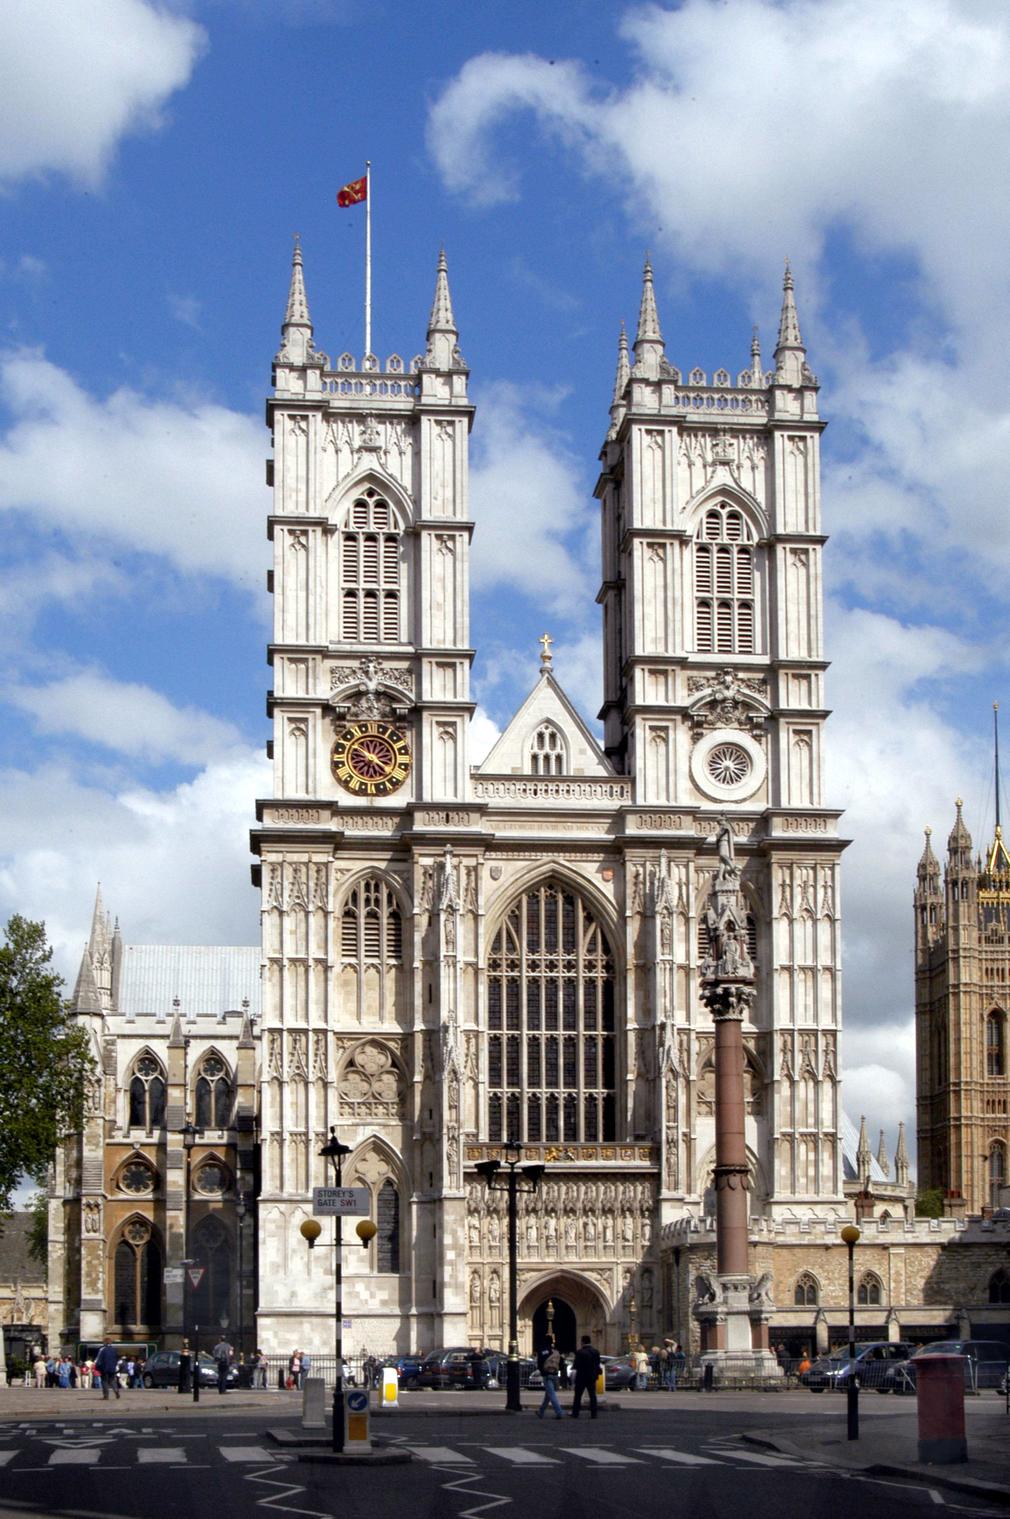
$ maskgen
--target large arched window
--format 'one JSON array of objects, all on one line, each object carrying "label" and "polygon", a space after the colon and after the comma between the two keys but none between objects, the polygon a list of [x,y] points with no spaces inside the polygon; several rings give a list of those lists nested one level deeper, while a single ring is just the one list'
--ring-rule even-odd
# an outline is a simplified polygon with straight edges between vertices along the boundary
[{"label": "large arched window", "polygon": [[818,1283],[811,1273],[805,1271],[797,1280],[794,1292],[794,1306],[817,1306],[819,1299]]},{"label": "large arched window", "polygon": [[402,957],[402,921],[395,894],[380,880],[368,879],[356,886],[348,895],[341,917],[341,954],[344,961],[371,962],[382,965],[399,962]]},{"label": "large arched window", "polygon": [[542,723],[535,732],[531,741],[530,760],[530,772],[535,775],[563,775],[567,769],[567,747],[563,736],[553,723]]},{"label": "large arched window", "polygon": [[525,894],[512,908],[493,939],[488,964],[488,1137],[493,1141],[510,1137],[531,1142],[604,1141],[616,1138],[616,1050],[613,959],[602,929],[579,895],[569,888],[548,883]]},{"label": "large arched window", "polygon": [[222,1327],[229,1314],[231,1286],[232,1251],[227,1230],[219,1218],[212,1215],[201,1220],[194,1231],[193,1257],[197,1266],[204,1269],[198,1287],[192,1292],[192,1314],[194,1322],[211,1329]]},{"label": "large arched window", "polygon": [[1005,1017],[999,1010],[993,1010],[986,1019],[986,1072],[988,1076],[1003,1076],[1006,1072],[1005,1043]]},{"label": "large arched window", "polygon": [[695,620],[695,644],[697,652],[750,653],[756,652],[756,578],[755,549],[750,524],[739,509],[727,506],[713,506],[704,513],[695,536],[694,550]]},{"label": "large arched window", "polygon": [[195,1088],[196,1124],[198,1128],[225,1129],[230,1123],[232,1099],[232,1086],[225,1063],[218,1054],[211,1052],[204,1056],[199,1065]]},{"label": "large arched window", "polygon": [[1001,1267],[991,1277],[989,1282],[988,1301],[992,1304],[1005,1304],[1010,1305],[1010,1271]]},{"label": "large arched window", "polygon": [[989,1173],[988,1177],[989,1185],[990,1204],[994,1209],[1002,1206],[1002,1194],[1007,1182],[1007,1167],[1006,1146],[1000,1141],[994,1141],[990,1147],[988,1159]]},{"label": "large arched window", "polygon": [[395,643],[400,641],[400,536],[394,513],[388,501],[373,489],[368,489],[352,503],[340,536],[341,630],[344,641],[355,643]]},{"label": "large arched window", "polygon": [[866,1271],[860,1279],[857,1289],[857,1303],[861,1306],[880,1306],[883,1300],[881,1279],[874,1273]]},{"label": "large arched window", "polygon": [[137,1218],[127,1223],[115,1248],[113,1265],[114,1295],[112,1318],[125,1339],[142,1326],[149,1330],[160,1327],[162,1266],[161,1251],[147,1220]]},{"label": "large arched window", "polygon": [[166,1089],[163,1066],[152,1054],[144,1053],[135,1060],[129,1086],[129,1128],[142,1128],[149,1133],[163,1125],[165,1113]]}]

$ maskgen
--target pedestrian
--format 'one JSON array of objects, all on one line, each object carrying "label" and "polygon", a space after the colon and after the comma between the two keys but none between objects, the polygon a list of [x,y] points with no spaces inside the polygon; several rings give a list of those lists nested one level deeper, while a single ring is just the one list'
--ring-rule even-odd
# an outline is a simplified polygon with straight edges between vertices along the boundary
[{"label": "pedestrian", "polygon": [[597,1383],[601,1369],[601,1360],[599,1352],[593,1347],[589,1335],[583,1335],[579,1349],[575,1353],[573,1365],[574,1375],[574,1395],[571,1418],[578,1418],[581,1407],[583,1392],[588,1392],[590,1418],[597,1419]]},{"label": "pedestrian", "polygon": [[233,1355],[232,1348],[222,1335],[221,1339],[213,1348],[212,1355],[217,1367],[218,1387],[219,1394],[223,1395],[227,1389],[227,1379]]},{"label": "pedestrian", "polygon": [[537,1359],[537,1365],[543,1379],[544,1393],[542,1401],[536,1416],[542,1419],[548,1406],[552,1407],[556,1418],[561,1419],[564,1415],[557,1394],[557,1381],[560,1369],[561,1358],[555,1344],[553,1336],[548,1336]]},{"label": "pedestrian", "polygon": [[300,1350],[296,1348],[293,1352],[289,1360],[288,1375],[286,1384],[288,1389],[296,1389],[299,1384],[301,1368],[301,1354]]},{"label": "pedestrian", "polygon": [[635,1368],[637,1390],[646,1390],[648,1386],[649,1374],[649,1358],[643,1347],[639,1345],[632,1355]]},{"label": "pedestrian", "polygon": [[39,1355],[34,1362],[34,1367],[35,1385],[37,1389],[42,1390],[46,1387],[46,1364],[44,1359]]},{"label": "pedestrian", "polygon": [[112,1344],[111,1336],[106,1336],[103,1344],[95,1360],[95,1368],[98,1373],[102,1392],[103,1400],[108,1400],[110,1389],[114,1391],[116,1399],[120,1398],[118,1375],[119,1358]]},{"label": "pedestrian", "polygon": [[665,1372],[665,1384],[668,1391],[675,1391],[677,1383],[677,1351],[679,1347],[674,1339],[668,1337],[664,1343],[664,1361],[663,1368]]},{"label": "pedestrian", "polygon": [[309,1376],[311,1365],[311,1356],[304,1351],[301,1356],[301,1366],[298,1384],[299,1388],[304,1388],[306,1380]]},{"label": "pedestrian", "polygon": [[265,1352],[258,1347],[255,1352],[253,1376],[253,1386],[263,1390],[267,1390],[268,1362]]}]

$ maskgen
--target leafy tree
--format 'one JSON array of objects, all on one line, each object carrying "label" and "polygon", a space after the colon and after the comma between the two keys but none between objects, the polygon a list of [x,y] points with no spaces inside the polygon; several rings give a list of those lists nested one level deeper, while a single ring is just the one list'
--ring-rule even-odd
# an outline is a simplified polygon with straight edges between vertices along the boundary
[{"label": "leafy tree", "polygon": [[915,1213],[917,1217],[934,1218],[939,1218],[943,1216],[943,1192],[941,1188],[930,1188],[917,1193],[915,1203]]},{"label": "leafy tree", "polygon": [[38,1190],[31,1199],[29,1209],[31,1217],[28,1234],[28,1253],[46,1272],[48,1265],[48,1249],[49,1227],[48,1198],[45,1190]]},{"label": "leafy tree", "polygon": [[0,1211],[8,1210],[20,1177],[26,1173],[41,1181],[62,1139],[82,1125],[86,1085],[97,1077],[87,1031],[74,1022],[60,994],[63,981],[50,967],[52,952],[47,943],[44,925],[15,915],[8,922],[0,952]]}]

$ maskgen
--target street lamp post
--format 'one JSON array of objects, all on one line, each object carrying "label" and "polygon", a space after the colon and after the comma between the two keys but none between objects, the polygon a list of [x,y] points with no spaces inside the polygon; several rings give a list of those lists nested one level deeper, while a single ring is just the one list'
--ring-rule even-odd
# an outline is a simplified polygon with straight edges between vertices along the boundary
[{"label": "street lamp post", "polygon": [[[517,1306],[517,1225],[519,1192],[535,1193],[546,1168],[541,1164],[528,1164],[520,1167],[522,1145],[518,1140],[510,1139],[503,1145],[503,1161],[492,1159],[478,1163],[475,1168],[490,1190],[501,1190],[507,1192],[508,1220],[509,1327],[508,1358],[506,1372],[506,1412],[521,1412]],[[496,1176],[503,1164],[508,1168],[508,1177]],[[526,1185],[520,1186],[521,1178]]]},{"label": "street lamp post", "polygon": [[[342,1217],[339,1213],[334,1216],[335,1284],[335,1348],[336,1360],[332,1412],[332,1448],[335,1453],[344,1449],[342,1324]],[[351,1152],[351,1147],[343,1144],[336,1137],[335,1127],[331,1125],[329,1142],[318,1153],[334,1162],[336,1188],[342,1187],[342,1158]],[[311,1249],[315,1247],[322,1228],[317,1219],[304,1220],[299,1230]],[[367,1247],[377,1231],[375,1223],[368,1219],[363,1219],[355,1226],[362,1247]]]},{"label": "street lamp post", "polygon": [[854,1248],[860,1237],[861,1232],[855,1224],[847,1224],[841,1231],[841,1237],[848,1249],[848,1321],[849,1375],[847,1381],[847,1436],[849,1440],[859,1439],[858,1386],[856,1372],[855,1343]]},{"label": "street lamp post", "polygon": [[244,1194],[240,1192],[236,1208],[238,1240],[238,1286],[237,1299],[238,1321],[238,1348],[240,1365],[243,1363],[244,1352],[244,1226],[247,1208]]}]

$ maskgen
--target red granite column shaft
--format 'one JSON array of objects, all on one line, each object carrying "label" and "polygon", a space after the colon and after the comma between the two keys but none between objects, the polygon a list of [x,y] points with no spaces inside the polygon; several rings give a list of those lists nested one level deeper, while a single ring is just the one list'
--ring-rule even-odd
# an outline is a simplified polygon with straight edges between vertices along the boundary
[{"label": "red granite column shaft", "polygon": [[736,1016],[720,1016],[715,1014],[715,1090],[716,1162],[714,1170],[717,1226],[717,1270],[720,1275],[746,1276],[748,1272],[747,1162],[744,1131],[745,1113],[743,1070],[744,1062],[741,1020]]}]

